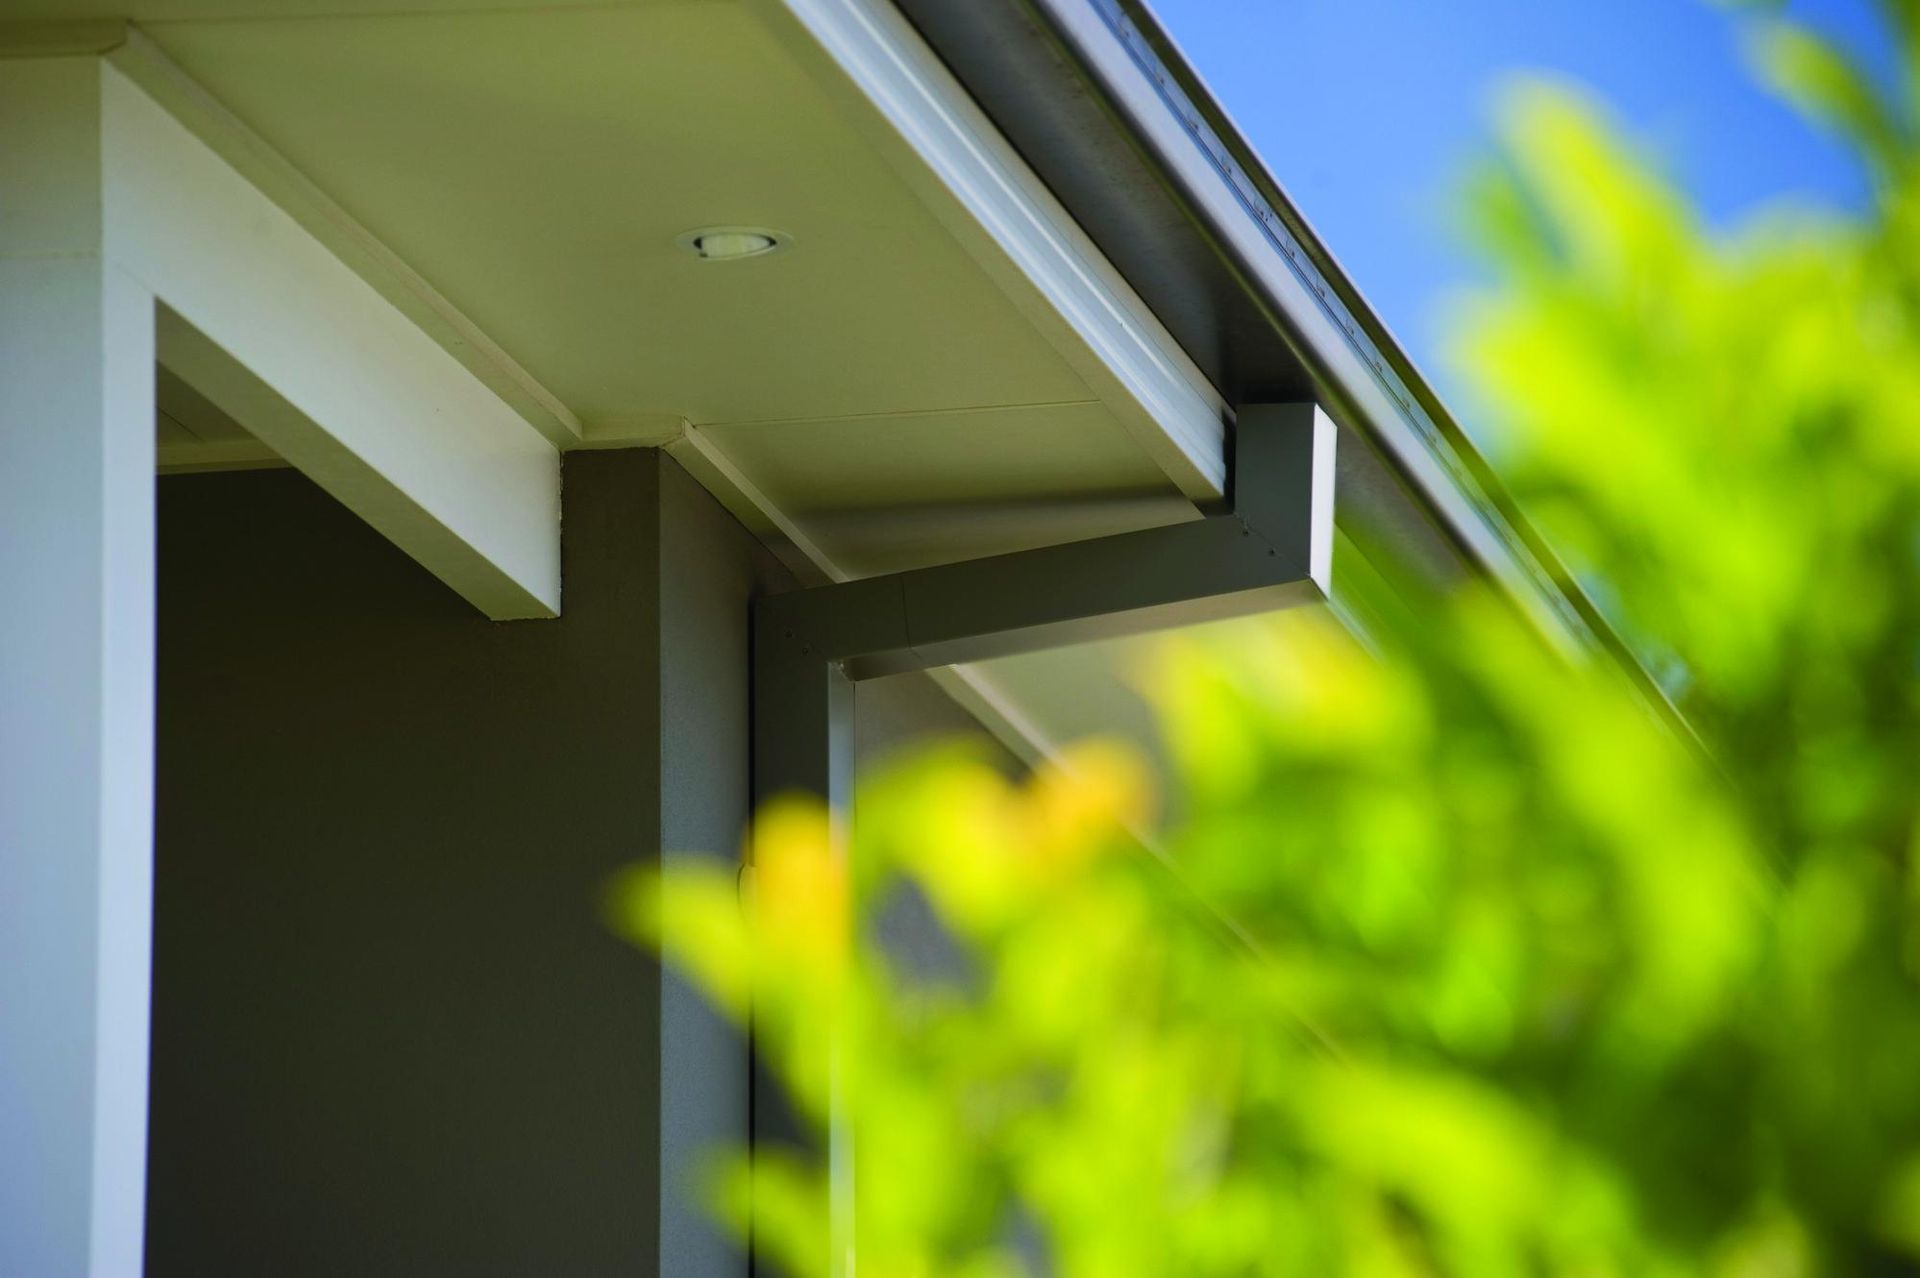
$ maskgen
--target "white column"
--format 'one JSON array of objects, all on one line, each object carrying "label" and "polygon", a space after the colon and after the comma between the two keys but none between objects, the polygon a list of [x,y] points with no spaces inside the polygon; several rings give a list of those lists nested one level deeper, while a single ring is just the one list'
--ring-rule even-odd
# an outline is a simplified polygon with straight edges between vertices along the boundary
[{"label": "white column", "polygon": [[102,218],[101,64],[91,57],[0,60],[0,1273],[49,1278],[126,1278],[142,1269],[152,911],[152,791],[154,664],[154,301],[148,290],[113,262]]}]

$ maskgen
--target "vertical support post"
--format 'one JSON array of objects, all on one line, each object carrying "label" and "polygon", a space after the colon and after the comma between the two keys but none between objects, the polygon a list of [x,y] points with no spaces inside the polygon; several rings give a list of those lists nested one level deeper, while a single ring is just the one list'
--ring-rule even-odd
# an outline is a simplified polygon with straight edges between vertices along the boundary
[{"label": "vertical support post", "polygon": [[152,791],[154,660],[154,299],[144,286],[113,263],[105,236],[100,62],[90,57],[0,61],[0,186],[8,205],[0,224],[0,783],[0,1151],[0,1271],[56,1278],[135,1275],[142,1272],[152,912]]},{"label": "vertical support post", "polygon": [[[753,753],[755,806],[793,792],[820,798],[842,822],[850,816],[853,679],[1188,623],[1330,598],[1336,427],[1316,403],[1244,406],[1237,414],[1230,481],[1231,513],[1216,518],[819,587],[762,599],[755,608],[753,630]],[[829,1273],[852,1274],[854,1160],[850,1137],[838,1120],[844,1074],[836,1059],[827,1152],[831,1195]],[[756,1059],[752,1128],[755,1145],[805,1139],[769,1075]]]},{"label": "vertical support post", "polygon": [[805,640],[779,629],[777,620],[765,619],[755,629],[753,658],[753,789],[756,808],[780,796],[797,794],[816,797],[842,818],[846,817],[851,794],[853,685],[839,665],[811,652]]},{"label": "vertical support post", "polygon": [[[762,583],[762,552],[746,530],[662,449],[644,452],[657,495],[654,519],[658,589],[659,785],[662,855],[674,859],[712,856],[732,865],[751,806],[751,634],[739,625],[742,610]],[[751,1066],[745,1034],[709,1004],[690,978],[668,965],[660,970],[660,1165],[662,1190],[658,1273],[714,1278],[745,1278],[750,1261],[731,1235],[712,1219],[691,1176],[719,1148],[735,1149],[750,1139]],[[582,452],[566,463],[571,503],[574,477],[585,461],[617,458],[615,453]]]},{"label": "vertical support post", "polygon": [[[752,679],[753,799],[756,813],[774,798],[798,795],[818,798],[843,825],[851,816],[854,684],[841,667],[814,650],[811,638],[786,628],[786,621],[758,608],[753,629]],[[756,1053],[752,1065],[751,1133],[755,1146],[804,1143],[808,1137],[764,1061]],[[832,1187],[831,1273],[851,1273],[852,1167],[850,1143],[842,1131],[828,1132],[829,1173]]]}]

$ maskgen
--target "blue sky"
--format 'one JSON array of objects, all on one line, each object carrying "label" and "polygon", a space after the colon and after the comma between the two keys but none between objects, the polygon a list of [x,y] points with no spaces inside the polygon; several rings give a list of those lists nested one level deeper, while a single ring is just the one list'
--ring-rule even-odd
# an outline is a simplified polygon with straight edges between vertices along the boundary
[{"label": "blue sky", "polygon": [[[1783,196],[1857,206],[1865,197],[1862,177],[1842,149],[1774,99],[1748,74],[1734,20],[1704,0],[1152,0],[1158,15],[1359,287],[1444,394],[1455,384],[1443,360],[1442,315],[1447,295],[1481,275],[1454,227],[1451,198],[1467,165],[1488,150],[1490,96],[1507,75],[1521,71],[1547,71],[1586,85],[1716,223],[1730,223],[1759,202]],[[1870,47],[1877,31],[1870,0],[1800,0],[1787,11],[1860,47]]]}]

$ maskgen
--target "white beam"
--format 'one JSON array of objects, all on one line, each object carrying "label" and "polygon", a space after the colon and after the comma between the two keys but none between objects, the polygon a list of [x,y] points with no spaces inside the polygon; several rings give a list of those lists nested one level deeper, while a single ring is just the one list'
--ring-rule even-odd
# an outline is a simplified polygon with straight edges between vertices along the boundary
[{"label": "white beam", "polygon": [[0,340],[0,784],[0,1272],[48,1278],[135,1276],[142,1268],[152,899],[154,348],[152,295],[111,255],[102,221],[101,64],[85,57],[0,62]]},{"label": "white beam", "polygon": [[551,616],[559,611],[559,456],[550,441],[301,224],[110,64],[101,69],[105,231],[117,259],[162,301],[161,358],[172,371],[496,620]]},{"label": "white beam", "polygon": [[758,9],[787,35],[786,43],[813,65],[817,77],[959,243],[1041,332],[1182,492],[1204,504],[1224,496],[1227,407],[1217,390],[889,0],[759,0]]},{"label": "white beam", "polygon": [[110,62],[253,186],[260,190],[559,449],[572,448],[586,436],[582,424],[565,404],[411,267],[173,61],[140,29],[120,23],[111,38],[99,33]]}]

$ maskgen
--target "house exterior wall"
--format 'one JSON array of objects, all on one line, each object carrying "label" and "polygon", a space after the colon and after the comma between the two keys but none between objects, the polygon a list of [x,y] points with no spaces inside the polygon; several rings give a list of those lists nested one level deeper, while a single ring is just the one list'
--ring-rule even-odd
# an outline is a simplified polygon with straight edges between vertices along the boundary
[{"label": "house exterior wall", "polygon": [[707,1274],[745,1271],[705,1222],[675,1200],[670,1171],[691,1147],[745,1127],[745,1054],[699,1005],[603,925],[596,909],[609,874],[664,847],[734,848],[747,813],[746,601],[775,573],[761,548],[671,461],[652,450],[576,454],[565,470],[566,616],[554,621],[490,623],[345,509],[291,470],[170,477],[161,482],[156,948],[147,1271],[153,1275]]}]

